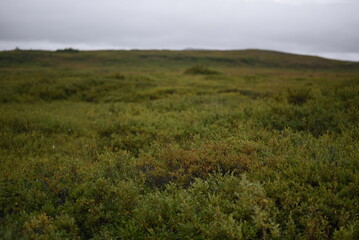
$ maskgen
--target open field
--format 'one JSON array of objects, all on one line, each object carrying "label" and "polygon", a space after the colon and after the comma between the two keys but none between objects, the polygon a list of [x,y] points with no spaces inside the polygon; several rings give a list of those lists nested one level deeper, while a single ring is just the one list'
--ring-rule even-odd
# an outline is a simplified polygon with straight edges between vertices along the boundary
[{"label": "open field", "polygon": [[18,51],[0,52],[0,239],[359,239],[359,63],[338,61],[267,51],[248,50],[244,51],[111,51],[77,52]]}]

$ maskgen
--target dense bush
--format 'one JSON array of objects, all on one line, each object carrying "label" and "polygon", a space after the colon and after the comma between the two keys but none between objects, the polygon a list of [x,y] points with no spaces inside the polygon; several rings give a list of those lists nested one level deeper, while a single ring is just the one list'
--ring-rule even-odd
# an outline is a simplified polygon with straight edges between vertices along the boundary
[{"label": "dense bush", "polygon": [[57,49],[56,52],[73,53],[76,53],[81,52],[77,49],[71,48],[65,48],[63,49]]},{"label": "dense bush", "polygon": [[[307,131],[311,133],[315,136],[319,136],[328,133],[340,133],[345,128],[353,125],[359,121],[359,112],[357,107],[353,107],[359,103],[357,99],[352,98],[351,102],[343,101],[339,100],[341,96],[338,93],[331,90],[326,93],[320,93],[313,97],[308,90],[302,89],[304,90],[289,90],[283,97],[283,94],[275,97],[276,100],[271,104],[269,108],[257,110],[255,109],[246,109],[246,113],[251,117],[258,120],[258,122],[264,126],[273,128],[278,130],[282,130],[288,127],[297,131]],[[352,89],[351,91],[359,93],[359,91]],[[323,95],[328,93],[330,97]]]},{"label": "dense bush", "polygon": [[212,70],[205,66],[201,65],[197,65],[195,66],[194,66],[185,70],[185,74],[191,74],[195,75],[200,74],[206,75],[207,74],[217,74],[220,72],[213,70]]},{"label": "dense bush", "polygon": [[172,147],[161,149],[159,154],[154,156],[146,155],[141,157],[137,165],[142,170],[147,182],[151,186],[160,187],[171,182],[174,182],[180,185],[187,186],[196,178],[207,178],[207,176],[217,171],[224,173],[229,172],[242,173],[248,170],[249,161],[254,161],[252,153],[256,150],[252,149],[244,153],[236,149],[226,143],[217,142],[203,145],[195,149],[180,149]]},{"label": "dense bush", "polygon": [[273,203],[266,195],[260,184],[251,182],[247,180],[245,174],[241,177],[236,177],[232,175],[212,175],[205,181],[198,179],[186,190],[177,188],[175,185],[167,185],[166,189],[162,191],[157,190],[147,195],[139,202],[138,206],[134,211],[133,220],[126,223],[121,232],[126,233],[125,238],[145,239],[149,238],[154,239],[252,239],[256,238],[265,239],[270,239],[279,237],[279,230],[276,221],[276,210]]}]

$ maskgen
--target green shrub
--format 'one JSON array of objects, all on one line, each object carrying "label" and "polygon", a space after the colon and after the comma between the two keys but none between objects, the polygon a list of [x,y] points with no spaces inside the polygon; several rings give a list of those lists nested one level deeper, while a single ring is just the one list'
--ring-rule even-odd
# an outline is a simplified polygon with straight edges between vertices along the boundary
[{"label": "green shrub", "polygon": [[219,170],[223,173],[229,172],[242,173],[248,170],[249,162],[255,161],[254,157],[251,153],[256,150],[252,149],[247,152],[239,152],[232,148],[229,144],[217,142],[203,145],[196,149],[187,149],[189,150],[174,148],[172,147],[166,148],[157,155],[153,156],[147,155],[143,156],[137,163],[138,168],[145,174],[145,177],[148,184],[153,187],[160,187],[171,182],[177,183],[180,185],[187,186],[196,178],[206,178],[211,174]]},{"label": "green shrub", "polygon": [[[290,128],[297,131],[307,131],[311,133],[315,136],[319,136],[328,133],[340,133],[343,128],[353,125],[353,123],[359,120],[356,109],[344,107],[349,102],[335,101],[334,103],[322,95],[314,96],[307,90],[289,90],[283,100],[283,95],[277,95],[272,103],[265,108],[257,109],[246,109],[246,114],[255,119],[264,126],[279,130],[282,130],[289,127]],[[331,98],[336,99],[335,95]]]},{"label": "green shrub", "polygon": [[26,239],[45,239],[43,240],[50,239],[79,239],[78,231],[79,231],[77,227],[73,218],[66,215],[60,216],[55,219],[51,218],[46,213],[41,213],[28,221],[24,223],[23,228],[24,235]]},{"label": "green shrub", "polygon": [[306,103],[311,97],[310,93],[310,89],[289,89],[287,92],[287,97],[288,103],[296,105],[302,105]]},{"label": "green shrub", "polygon": [[63,49],[57,49],[56,52],[73,53],[77,53],[81,52],[77,49],[71,48],[65,48]]},{"label": "green shrub", "polygon": [[201,65],[197,65],[190,68],[186,69],[184,73],[186,74],[197,75],[204,75],[213,74],[217,74],[220,72],[213,70],[212,70],[205,66]]},{"label": "green shrub", "polygon": [[343,227],[335,232],[334,234],[334,238],[332,239],[338,240],[342,240],[340,239],[347,240],[351,240],[358,239],[359,237],[359,224],[357,220],[356,222],[355,222],[351,224],[346,228]]},{"label": "green shrub", "polygon": [[279,231],[278,226],[275,222],[276,211],[272,202],[266,196],[260,184],[248,181],[245,176],[240,177],[236,177],[232,175],[212,175],[205,181],[198,179],[186,190],[179,189],[172,185],[168,185],[164,191],[156,191],[145,196],[139,203],[134,212],[133,220],[125,224],[120,231],[125,236],[130,237],[132,233],[136,233],[131,238],[142,239],[242,239],[273,239],[279,237]]}]

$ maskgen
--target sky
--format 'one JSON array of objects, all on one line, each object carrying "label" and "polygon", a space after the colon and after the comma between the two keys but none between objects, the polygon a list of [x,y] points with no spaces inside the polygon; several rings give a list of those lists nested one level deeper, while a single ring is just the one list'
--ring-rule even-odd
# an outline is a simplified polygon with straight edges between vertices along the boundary
[{"label": "sky", "polygon": [[183,49],[189,48],[230,50],[228,49],[264,49],[320,56],[346,60],[359,61],[359,0],[0,0],[0,50],[10,50],[18,47],[22,49],[44,49],[53,50],[69,47],[85,50],[110,49]]}]

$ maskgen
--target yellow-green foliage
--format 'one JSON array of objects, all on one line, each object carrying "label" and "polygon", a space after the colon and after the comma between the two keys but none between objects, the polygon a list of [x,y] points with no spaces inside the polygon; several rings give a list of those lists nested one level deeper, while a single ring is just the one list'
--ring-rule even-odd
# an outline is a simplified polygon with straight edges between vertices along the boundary
[{"label": "yellow-green foliage", "polygon": [[20,51],[0,52],[0,239],[358,239],[359,230],[359,71],[358,64],[264,51],[111,51],[85,52],[66,49],[58,52]]}]

